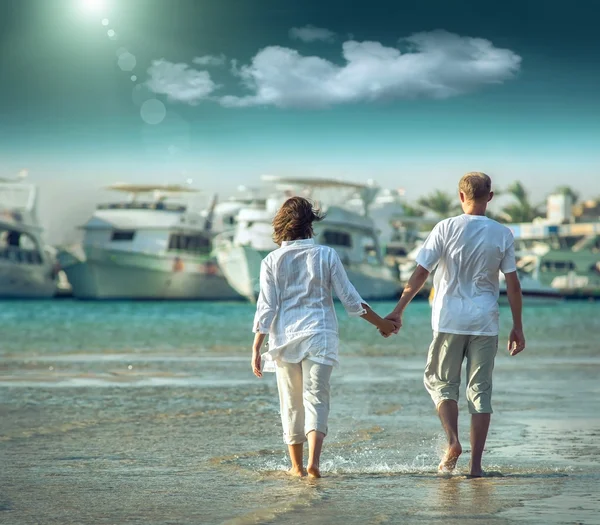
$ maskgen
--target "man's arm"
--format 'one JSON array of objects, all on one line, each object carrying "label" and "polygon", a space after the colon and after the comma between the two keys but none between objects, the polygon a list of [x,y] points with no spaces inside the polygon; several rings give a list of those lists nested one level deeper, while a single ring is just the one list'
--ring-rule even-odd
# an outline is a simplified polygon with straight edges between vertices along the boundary
[{"label": "man's arm", "polygon": [[518,354],[525,348],[525,340],[523,331],[522,316],[522,296],[520,282],[516,271],[505,274],[505,279],[507,292],[507,296],[511,310],[513,321],[513,327],[509,336],[508,349],[511,356]]},{"label": "man's arm", "polygon": [[396,326],[395,332],[397,334],[402,325],[402,316],[405,308],[412,300],[421,289],[427,280],[430,274],[437,266],[443,255],[444,249],[444,240],[445,236],[443,230],[444,221],[441,223],[436,224],[424,242],[416,258],[417,267],[411,276],[396,307],[386,318],[392,321]]},{"label": "man's arm", "polygon": [[396,326],[396,334],[402,325],[402,316],[406,307],[423,287],[429,276],[431,273],[419,264],[408,281],[405,287],[401,297],[397,305],[391,313],[385,318],[392,321]]}]

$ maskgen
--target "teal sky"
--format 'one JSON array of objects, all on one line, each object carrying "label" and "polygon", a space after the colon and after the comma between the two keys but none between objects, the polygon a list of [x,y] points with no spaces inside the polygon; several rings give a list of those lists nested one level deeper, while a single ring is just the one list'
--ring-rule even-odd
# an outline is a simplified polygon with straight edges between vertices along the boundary
[{"label": "teal sky", "polygon": [[[191,176],[198,188],[228,192],[240,184],[254,184],[261,174],[339,176],[360,181],[371,177],[384,186],[404,187],[411,198],[438,188],[452,190],[458,177],[466,170],[486,170],[500,187],[518,178],[540,198],[558,184],[569,183],[588,196],[600,194],[600,97],[600,43],[595,36],[600,8],[595,0],[579,0],[575,3],[534,0],[491,2],[464,0],[362,1],[264,0],[104,0],[96,11],[83,0],[4,0],[0,5],[0,176],[25,168],[48,196],[76,186],[86,195],[115,180],[179,182]],[[165,105],[166,117],[157,125],[144,122],[138,104],[152,96]]]}]

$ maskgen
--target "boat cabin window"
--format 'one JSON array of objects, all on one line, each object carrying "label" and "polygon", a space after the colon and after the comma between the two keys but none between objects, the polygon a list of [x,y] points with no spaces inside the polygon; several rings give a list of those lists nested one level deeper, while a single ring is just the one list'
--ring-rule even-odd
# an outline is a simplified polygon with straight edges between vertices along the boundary
[{"label": "boat cabin window", "polygon": [[385,252],[386,256],[399,257],[404,257],[408,254],[405,246],[400,244],[392,243],[388,243],[385,248]]},{"label": "boat cabin window", "polygon": [[327,245],[333,246],[348,247],[352,247],[352,239],[351,235],[345,232],[333,231],[327,230],[323,232],[323,243]]},{"label": "boat cabin window", "polygon": [[541,265],[540,270],[543,272],[570,271],[574,271],[576,269],[576,265],[571,261],[543,261]]},{"label": "boat cabin window", "polygon": [[43,263],[42,256],[35,241],[28,233],[14,230],[0,230],[0,259],[7,260],[13,263],[22,264],[33,264],[38,265]]},{"label": "boat cabin window", "polygon": [[134,239],[135,235],[135,230],[113,230],[111,240],[114,241],[131,241]]},{"label": "boat cabin window", "polygon": [[197,254],[208,254],[211,250],[211,241],[206,235],[198,234],[171,234],[169,241],[169,250],[180,251]]}]

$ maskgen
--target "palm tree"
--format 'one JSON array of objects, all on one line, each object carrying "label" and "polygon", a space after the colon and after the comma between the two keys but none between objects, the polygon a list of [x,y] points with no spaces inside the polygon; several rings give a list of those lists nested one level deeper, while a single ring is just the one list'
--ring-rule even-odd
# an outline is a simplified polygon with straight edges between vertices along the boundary
[{"label": "palm tree", "polygon": [[517,201],[504,207],[502,211],[512,223],[522,223],[531,222],[536,218],[541,215],[540,206],[535,206],[530,203],[527,192],[524,187],[519,181],[516,181],[508,187],[505,192],[513,197]]},{"label": "palm tree", "polygon": [[486,212],[486,216],[489,218],[501,223],[511,222],[509,217],[504,213],[502,211],[498,213],[493,212],[488,209]]},{"label": "palm tree", "polygon": [[579,193],[572,189],[569,185],[563,185],[558,187],[554,190],[554,194],[559,194],[568,196],[571,198],[571,202],[573,205],[576,204],[579,199]]},{"label": "palm tree", "polygon": [[424,214],[424,210],[419,207],[420,206],[416,206],[406,203],[402,203],[403,213],[404,211],[404,216],[409,217],[422,217]]},{"label": "palm tree", "polygon": [[446,217],[456,215],[460,210],[460,205],[456,202],[456,198],[440,190],[437,190],[428,196],[420,198],[417,203],[421,207],[430,210],[440,217]]}]

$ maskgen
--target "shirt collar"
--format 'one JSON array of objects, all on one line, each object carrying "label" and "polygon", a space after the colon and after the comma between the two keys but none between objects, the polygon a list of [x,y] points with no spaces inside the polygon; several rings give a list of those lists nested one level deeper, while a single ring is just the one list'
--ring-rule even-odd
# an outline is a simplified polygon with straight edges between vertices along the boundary
[{"label": "shirt collar", "polygon": [[463,218],[464,217],[467,219],[480,220],[489,218],[485,215],[479,215],[467,214],[463,214]]},{"label": "shirt collar", "polygon": [[315,244],[315,242],[313,238],[309,238],[311,239],[302,239],[291,241],[283,241],[281,245],[282,247],[291,246],[296,246],[311,245]]}]

